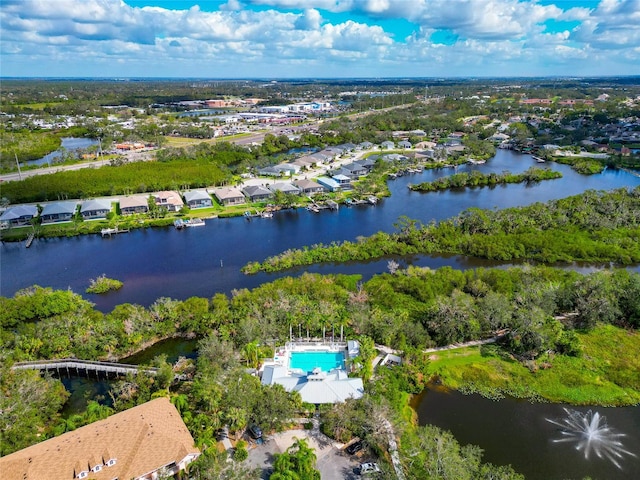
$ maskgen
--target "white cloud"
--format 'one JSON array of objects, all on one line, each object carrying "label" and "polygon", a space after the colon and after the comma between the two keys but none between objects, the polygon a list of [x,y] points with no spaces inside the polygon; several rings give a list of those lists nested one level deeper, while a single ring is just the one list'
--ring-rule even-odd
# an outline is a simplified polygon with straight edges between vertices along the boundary
[{"label": "white cloud", "polygon": [[220,5],[219,9],[222,11],[237,11],[242,9],[243,7],[242,3],[238,0],[228,0],[227,3]]},{"label": "white cloud", "polygon": [[596,48],[605,49],[631,49],[640,46],[640,0],[603,0],[577,28],[572,32],[571,40]]},{"label": "white cloud", "polygon": [[305,10],[304,14],[298,18],[295,22],[295,28],[303,30],[318,30],[322,21],[322,17],[318,10],[314,9]]},{"label": "white cloud", "polygon": [[350,10],[359,0],[246,0],[246,3],[251,5],[268,6],[278,8],[301,10],[313,8],[333,12],[341,12]]},{"label": "white cloud", "polygon": [[[49,73],[44,65],[55,60],[63,70],[65,65],[95,65],[97,75],[106,75],[115,61],[121,61],[126,75],[164,75],[263,76],[331,74],[354,75],[397,75],[496,74],[507,75],[547,73],[551,64],[559,73],[571,73],[577,62],[592,65],[589,59],[608,59],[609,65],[618,65],[620,73],[640,73],[640,0],[603,0],[596,8],[590,9],[557,0],[557,5],[542,5],[536,1],[490,0],[229,0],[216,11],[204,11],[198,7],[180,10],[157,7],[134,8],[120,0],[1,0],[0,23],[2,34],[3,74],[14,74],[12,69],[29,65],[33,72]],[[391,28],[394,19],[415,24],[415,32],[403,40],[375,23]],[[579,22],[577,27],[554,33],[546,31],[544,22],[550,19]],[[431,35],[442,30],[453,33],[454,45],[432,44]],[[348,11],[370,21],[334,20],[349,17]],[[251,4],[274,7],[257,11],[243,7]]]}]

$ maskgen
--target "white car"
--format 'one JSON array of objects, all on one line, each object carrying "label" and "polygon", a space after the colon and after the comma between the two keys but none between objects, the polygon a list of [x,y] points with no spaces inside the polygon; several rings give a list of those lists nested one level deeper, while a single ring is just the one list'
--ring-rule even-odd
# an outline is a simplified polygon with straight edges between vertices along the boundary
[{"label": "white car", "polygon": [[380,469],[377,463],[362,463],[364,464],[360,464],[359,470],[361,475],[371,473],[375,473],[380,472]]}]

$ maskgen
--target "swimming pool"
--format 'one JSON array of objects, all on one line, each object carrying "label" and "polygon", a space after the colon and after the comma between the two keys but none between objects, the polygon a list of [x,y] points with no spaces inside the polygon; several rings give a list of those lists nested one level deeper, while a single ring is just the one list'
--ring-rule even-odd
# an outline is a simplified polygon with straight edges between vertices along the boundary
[{"label": "swimming pool", "polygon": [[289,369],[300,369],[307,372],[311,372],[314,368],[319,367],[322,371],[327,372],[335,368],[344,368],[344,354],[341,352],[291,352]]}]

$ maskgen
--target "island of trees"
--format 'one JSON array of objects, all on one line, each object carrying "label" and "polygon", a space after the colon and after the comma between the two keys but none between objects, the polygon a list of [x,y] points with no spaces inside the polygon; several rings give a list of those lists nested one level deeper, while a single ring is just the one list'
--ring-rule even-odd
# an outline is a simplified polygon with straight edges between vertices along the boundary
[{"label": "island of trees", "polygon": [[493,211],[474,208],[466,210],[456,217],[436,224],[423,225],[407,217],[400,219],[395,233],[380,232],[358,241],[318,245],[287,251],[263,261],[248,264],[242,269],[246,273],[283,270],[296,266],[327,262],[341,262],[353,260],[368,260],[393,255],[444,253],[459,254],[506,261],[513,260],[531,260],[547,263],[580,261],[593,262],[614,262],[622,265],[640,262],[640,245],[637,241],[639,229],[640,187],[632,190],[622,189],[610,192],[588,191],[581,195],[534,205]]},{"label": "island of trees", "polygon": [[518,183],[524,182],[528,183],[561,178],[563,174],[547,169],[542,169],[533,167],[520,174],[513,174],[509,172],[484,174],[478,171],[459,173],[443,177],[431,182],[424,182],[419,184],[411,185],[409,188],[414,191],[426,192],[442,190],[453,188],[492,186],[501,184]]}]

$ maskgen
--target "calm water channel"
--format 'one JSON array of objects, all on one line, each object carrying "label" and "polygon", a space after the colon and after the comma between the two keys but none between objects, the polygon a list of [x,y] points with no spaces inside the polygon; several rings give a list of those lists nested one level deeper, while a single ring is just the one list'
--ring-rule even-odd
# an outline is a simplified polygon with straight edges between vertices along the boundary
[{"label": "calm water channel", "polygon": [[[339,212],[314,214],[302,210],[277,213],[272,219],[212,219],[203,227],[177,231],[173,228],[141,230],[104,239],[97,235],[60,239],[36,240],[29,250],[21,243],[5,243],[0,246],[1,266],[0,295],[11,296],[19,289],[35,284],[83,292],[90,279],[102,274],[123,280],[124,288],[104,296],[87,296],[101,311],[108,311],[118,304],[127,302],[148,305],[161,296],[183,299],[193,296],[211,297],[214,293],[254,287],[283,275],[298,275],[305,271],[324,273],[360,273],[367,277],[386,270],[387,260],[336,265],[320,265],[290,270],[282,274],[242,275],[239,269],[249,261],[259,260],[287,249],[320,243],[354,239],[381,231],[392,231],[399,217],[405,215],[425,223],[452,217],[469,207],[500,208],[525,205],[578,194],[588,189],[603,190],[640,185],[640,178],[621,171],[609,170],[594,176],[579,175],[565,165],[549,164],[552,169],[562,171],[564,178],[532,185],[514,185],[423,194],[409,191],[406,185],[431,180],[454,172],[450,169],[425,171],[421,174],[402,177],[390,182],[392,195],[375,207],[341,207]],[[512,463],[516,469],[535,479],[578,478],[590,475],[594,478],[640,478],[640,467],[635,459],[625,461],[621,470],[594,457],[587,461],[569,444],[553,444],[551,440],[557,428],[544,419],[565,414],[559,405],[536,405],[508,400],[493,402],[478,397],[428,392],[418,407],[421,423],[432,423],[452,431],[461,442],[478,444],[486,451],[486,460],[498,464]],[[457,171],[477,169],[483,172],[523,171],[535,164],[530,156],[502,150],[485,165],[459,167]],[[639,454],[640,408],[606,410],[610,425],[630,434],[625,442]],[[447,265],[463,269],[499,265],[494,262],[457,256],[416,256],[400,259],[402,264],[410,263],[435,268]],[[194,356],[194,341],[171,340],[124,361],[135,363],[147,361],[160,353],[167,353],[171,361],[179,355]],[[72,403],[79,407],[93,394],[103,394],[107,385],[101,382],[93,389],[85,379],[67,379],[66,384],[74,393]]]},{"label": "calm water channel", "polygon": [[[218,292],[228,292],[237,288],[252,288],[279,276],[297,274],[303,271],[327,273],[360,273],[367,275],[386,271],[387,260],[343,265],[320,265],[277,274],[242,275],[239,269],[249,261],[259,260],[287,249],[320,243],[355,239],[359,236],[368,236],[380,230],[391,231],[400,216],[405,215],[426,223],[451,217],[470,207],[499,208],[523,205],[578,194],[588,189],[609,189],[640,185],[640,178],[621,171],[609,170],[594,176],[582,176],[564,165],[550,164],[552,168],[563,172],[564,178],[531,185],[515,184],[497,187],[426,193],[410,192],[406,185],[430,180],[453,173],[453,169],[431,170],[420,174],[402,177],[389,183],[393,196],[380,202],[379,206],[341,207],[339,212],[310,213],[305,210],[279,212],[271,219],[255,219],[251,221],[240,218],[208,220],[206,226],[178,231],[172,228],[139,230],[105,239],[97,235],[35,241],[29,249],[24,249],[24,243],[5,243],[0,246],[2,273],[0,280],[0,295],[11,296],[19,289],[35,284],[83,292],[90,279],[102,274],[122,280],[125,285],[121,290],[104,296],[89,296],[99,309],[107,311],[117,304],[128,302],[149,305],[161,295],[183,300],[193,295],[209,297]],[[459,167],[458,171],[478,169],[484,172],[523,171],[535,164],[531,157],[500,149],[495,157],[484,165]],[[495,262],[455,256],[416,256],[402,261],[436,268],[447,264],[457,268],[474,268],[480,266],[495,266]]]},{"label": "calm water channel", "polygon": [[57,150],[48,154],[41,158],[24,162],[24,165],[39,165],[50,164],[56,159],[61,157],[65,151],[75,151],[85,149],[91,146],[98,144],[98,141],[90,138],[65,137],[61,139],[61,147]]},{"label": "calm water channel", "polygon": [[[580,479],[589,476],[594,480],[640,479],[640,407],[613,408],[593,407],[576,407],[567,405],[531,403],[512,399],[493,401],[477,395],[463,395],[457,392],[438,389],[429,389],[421,396],[417,409],[420,425],[431,424],[452,432],[458,441],[464,444],[480,445],[484,452],[484,460],[498,465],[511,463],[515,470],[524,474],[527,480],[547,480]],[[564,437],[560,427],[548,420],[563,422],[567,417],[566,408],[585,414],[590,410],[606,417],[607,424],[614,432],[602,432],[602,441],[593,442],[589,456],[585,459],[585,450],[577,450],[579,438],[575,441],[553,442]],[[620,441],[623,449],[636,454],[636,458],[623,453],[619,468],[604,456],[605,450],[613,448],[614,441]],[[614,433],[622,433],[625,437],[613,438]],[[597,448],[603,457],[598,457]]]}]

